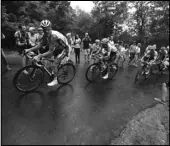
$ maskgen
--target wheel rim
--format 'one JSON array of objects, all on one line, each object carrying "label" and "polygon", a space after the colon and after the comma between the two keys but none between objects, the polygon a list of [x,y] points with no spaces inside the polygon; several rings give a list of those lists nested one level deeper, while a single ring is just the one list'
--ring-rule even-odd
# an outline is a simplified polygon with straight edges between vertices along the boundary
[{"label": "wheel rim", "polygon": [[62,84],[70,82],[74,77],[75,75],[75,70],[74,66],[70,65],[72,64],[66,64],[68,65],[61,66],[58,71],[57,74],[58,82]]},{"label": "wheel rim", "polygon": [[116,75],[118,68],[116,65],[111,65],[110,68],[110,74],[109,72],[110,76],[109,78],[112,78]]},{"label": "wheel rim", "polygon": [[[15,84],[17,88],[21,91],[28,92],[26,91],[31,91],[35,89],[41,84],[43,77],[43,71],[41,69],[34,67],[29,67],[27,68],[22,70],[18,76],[16,80],[16,84]],[[27,71],[28,74],[25,74],[24,71]]]},{"label": "wheel rim", "polygon": [[98,78],[100,74],[100,70],[98,65],[94,64],[95,65],[92,65],[88,68],[87,73],[86,77],[87,75],[87,80],[92,82],[93,81],[94,81]]},{"label": "wheel rim", "polygon": [[137,73],[135,80],[135,82],[138,81],[143,74],[142,75],[143,70],[139,70]]}]

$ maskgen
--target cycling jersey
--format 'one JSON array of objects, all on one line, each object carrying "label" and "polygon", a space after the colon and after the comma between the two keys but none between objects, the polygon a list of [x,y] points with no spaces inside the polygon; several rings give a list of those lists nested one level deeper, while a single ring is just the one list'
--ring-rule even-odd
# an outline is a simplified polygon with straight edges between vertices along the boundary
[{"label": "cycling jersey", "polygon": [[117,52],[117,48],[115,47],[114,43],[109,42],[108,45],[109,49],[110,47],[111,52]]},{"label": "cycling jersey", "polygon": [[159,53],[159,58],[160,60],[164,60],[167,55],[168,54],[166,50],[160,50]]},{"label": "cycling jersey", "polygon": [[100,49],[100,46],[95,43],[92,45],[92,54],[93,54],[97,53]]},{"label": "cycling jersey", "polygon": [[65,36],[60,33],[60,32],[52,30],[52,33],[48,36],[44,35],[42,38],[41,43],[40,41],[40,46],[45,46],[49,48],[51,50],[52,48],[53,52],[53,55],[56,56],[60,54],[64,49],[68,52],[67,53],[69,52],[69,47],[68,42]]},{"label": "cycling jersey", "polygon": [[144,61],[149,61],[154,60],[154,59],[157,55],[158,53],[156,51],[150,50],[146,52],[144,56]]}]

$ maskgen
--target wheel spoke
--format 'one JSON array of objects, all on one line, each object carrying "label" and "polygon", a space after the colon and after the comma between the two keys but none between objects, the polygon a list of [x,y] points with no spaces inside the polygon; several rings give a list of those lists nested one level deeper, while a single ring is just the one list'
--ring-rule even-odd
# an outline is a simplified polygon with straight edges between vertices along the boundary
[{"label": "wheel spoke", "polygon": [[34,90],[42,83],[44,75],[43,71],[39,68],[33,65],[29,66],[27,66],[20,70],[20,72],[19,70],[15,76],[14,80],[14,84],[16,88],[20,91],[25,92],[33,91]]},{"label": "wheel spoke", "polygon": [[57,73],[57,76],[59,83],[64,84],[68,83],[69,82],[74,78],[75,74],[75,69],[73,64],[67,63],[69,64],[66,64],[60,67]]}]

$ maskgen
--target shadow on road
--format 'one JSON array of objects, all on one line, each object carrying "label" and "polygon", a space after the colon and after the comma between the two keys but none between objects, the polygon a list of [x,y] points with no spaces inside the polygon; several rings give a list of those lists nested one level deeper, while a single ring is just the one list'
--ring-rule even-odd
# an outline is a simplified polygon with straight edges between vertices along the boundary
[{"label": "shadow on road", "polygon": [[44,92],[37,91],[33,91],[35,92],[25,93],[27,94],[22,94],[16,101],[16,105],[17,113],[22,116],[27,117],[39,117],[43,116],[44,111],[46,108],[46,99],[44,94],[42,93]]},{"label": "shadow on road", "polygon": [[69,93],[71,97],[72,93],[73,95],[74,90],[72,86],[73,85],[67,84],[66,85],[62,85],[58,88],[56,89],[58,90],[53,90],[47,93],[48,95],[49,96],[53,98],[54,96],[54,98],[58,96],[64,96]]}]

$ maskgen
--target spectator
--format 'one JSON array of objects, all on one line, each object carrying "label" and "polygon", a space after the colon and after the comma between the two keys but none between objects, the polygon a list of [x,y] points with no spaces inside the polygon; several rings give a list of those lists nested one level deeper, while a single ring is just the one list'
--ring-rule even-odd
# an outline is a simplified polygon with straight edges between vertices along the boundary
[{"label": "spectator", "polygon": [[125,47],[123,45],[123,41],[119,41],[119,45],[118,49],[119,53],[117,63],[117,65],[120,59],[122,63],[122,68],[123,66],[123,64],[125,61],[126,56],[125,58],[125,51],[126,53]]},{"label": "spectator", "polygon": [[159,98],[154,98],[155,100],[161,103],[165,104],[166,102],[169,103],[169,81],[167,82],[162,84],[162,96],[159,100]]},{"label": "spectator", "polygon": [[40,42],[44,34],[43,31],[44,30],[40,27],[39,29],[38,27],[38,44]]},{"label": "spectator", "polygon": [[18,28],[20,30],[16,31],[16,33],[14,35],[16,39],[16,45],[18,49],[19,54],[21,55],[23,50],[26,49],[29,41],[29,37],[27,32],[26,31],[26,26],[22,24],[20,24]]},{"label": "spectator", "polygon": [[139,42],[136,47],[136,51],[135,60],[135,66],[138,67],[137,63],[139,59],[140,55],[141,45]]},{"label": "spectator", "polygon": [[69,54],[67,55],[71,56],[70,55],[73,50],[73,40],[71,34],[72,33],[67,33],[66,36],[69,46]]},{"label": "spectator", "polygon": [[[28,34],[29,38],[29,41],[28,48],[31,48],[37,45],[38,43],[38,36],[35,32],[35,28],[34,27],[30,27],[29,30]],[[37,54],[38,54],[38,51],[33,51]]]},{"label": "spectator", "polygon": [[114,45],[113,36],[111,36],[109,40],[109,43],[111,46]]},{"label": "spectator", "polygon": [[78,33],[75,37],[74,48],[75,53],[75,57],[76,63],[80,63],[80,48],[81,40],[78,35]]},{"label": "spectator", "polygon": [[[1,57],[4,63],[6,68],[5,69],[6,71],[10,71],[12,69],[10,68],[5,56],[3,49],[1,47]],[[5,39],[5,36],[2,32],[1,35],[1,39]]]},{"label": "spectator", "polygon": [[84,52],[85,54],[84,53],[85,63],[91,61],[89,60],[90,56],[90,45],[89,45],[91,41],[90,37],[89,37],[88,33],[85,33],[85,37],[82,39]]},{"label": "spectator", "polygon": [[136,52],[136,46],[137,48],[136,43],[136,42],[135,40],[131,46],[130,47],[130,51],[129,49],[130,53],[130,58],[129,56],[130,59],[128,63],[128,67],[130,64],[131,63],[133,63],[134,66],[137,66],[134,64]]},{"label": "spectator", "polygon": [[[26,26],[22,24],[20,24],[18,28],[19,28],[19,32],[18,30],[14,35],[16,39],[16,44],[18,48],[18,51],[20,55],[22,54],[23,50],[28,48],[29,41],[29,37],[27,32],[26,31]],[[27,65],[29,60],[29,59],[24,56],[23,55],[22,65],[23,67]],[[27,74],[29,73],[25,70],[24,73]]]}]

